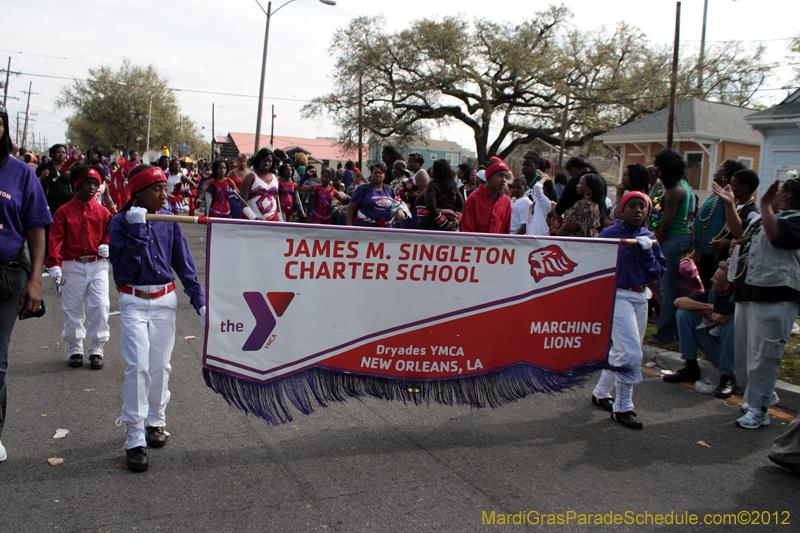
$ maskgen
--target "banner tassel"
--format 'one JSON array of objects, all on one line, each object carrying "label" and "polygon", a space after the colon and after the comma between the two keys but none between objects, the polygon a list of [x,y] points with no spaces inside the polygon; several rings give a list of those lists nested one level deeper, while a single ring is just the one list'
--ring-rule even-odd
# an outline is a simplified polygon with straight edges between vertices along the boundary
[{"label": "banner tassel", "polygon": [[333,402],[345,402],[349,398],[369,397],[419,405],[434,402],[446,406],[462,405],[480,409],[488,407],[495,408],[515,402],[532,394],[561,392],[576,387],[583,387],[594,372],[605,369],[628,373],[632,370],[625,367],[612,367],[605,360],[582,365],[561,373],[548,371],[521,363],[498,371],[458,379],[432,380],[393,379],[347,373],[316,367],[267,383],[259,384],[208,368],[202,368],[206,385],[224,397],[228,404],[263,419],[273,426],[293,421],[292,407],[306,415],[313,413],[317,407],[326,407]]}]

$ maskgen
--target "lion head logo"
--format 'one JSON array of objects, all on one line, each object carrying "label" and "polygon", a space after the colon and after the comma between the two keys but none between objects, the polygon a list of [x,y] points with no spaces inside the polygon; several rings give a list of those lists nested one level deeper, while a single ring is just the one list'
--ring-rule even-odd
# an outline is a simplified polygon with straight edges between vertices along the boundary
[{"label": "lion head logo", "polygon": [[578,264],[568,258],[559,246],[555,245],[552,245],[536,250],[530,253],[528,260],[531,267],[531,274],[537,283],[546,276],[562,276],[571,273]]}]

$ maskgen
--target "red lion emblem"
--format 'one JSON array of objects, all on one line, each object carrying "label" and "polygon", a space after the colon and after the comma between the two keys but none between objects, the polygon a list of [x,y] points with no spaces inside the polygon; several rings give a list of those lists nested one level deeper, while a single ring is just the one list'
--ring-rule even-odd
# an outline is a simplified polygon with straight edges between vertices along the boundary
[{"label": "red lion emblem", "polygon": [[546,276],[562,276],[571,273],[578,264],[568,258],[559,246],[555,245],[552,245],[536,250],[530,253],[528,261],[531,267],[531,274],[537,283]]}]

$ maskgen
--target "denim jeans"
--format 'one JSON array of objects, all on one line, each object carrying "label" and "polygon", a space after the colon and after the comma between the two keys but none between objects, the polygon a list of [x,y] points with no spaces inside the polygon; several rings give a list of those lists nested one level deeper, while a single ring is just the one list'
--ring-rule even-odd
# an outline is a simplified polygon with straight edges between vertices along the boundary
[{"label": "denim jeans", "polygon": [[28,280],[28,275],[22,268],[5,268],[12,294],[11,298],[6,301],[0,300],[0,436],[2,436],[6,413],[7,399],[7,384],[8,350],[12,330],[19,312],[18,308],[21,293]]},{"label": "denim jeans", "polygon": [[709,334],[713,327],[699,330],[695,329],[704,319],[695,311],[679,310],[676,315],[680,348],[682,359],[697,359],[697,353],[698,347],[708,360],[717,367],[717,373],[721,375],[734,375],[734,320],[732,319],[720,325],[720,335],[715,337]]},{"label": "denim jeans", "polygon": [[688,251],[691,246],[691,235],[683,235],[679,236],[669,236],[659,245],[666,260],[666,270],[659,283],[659,290],[661,298],[661,303],[658,320],[658,331],[652,336],[658,341],[664,343],[672,342],[676,337],[677,333],[676,308],[673,303],[677,297],[677,285],[681,259]]}]

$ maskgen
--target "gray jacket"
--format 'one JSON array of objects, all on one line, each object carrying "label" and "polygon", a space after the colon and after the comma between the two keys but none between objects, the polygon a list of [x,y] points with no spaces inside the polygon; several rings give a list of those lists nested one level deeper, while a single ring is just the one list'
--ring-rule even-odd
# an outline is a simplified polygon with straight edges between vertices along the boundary
[{"label": "gray jacket", "polygon": [[[746,277],[745,281],[748,285],[762,287],[776,287],[787,286],[800,292],[800,249],[792,250],[777,247],[770,242],[763,230],[759,230],[754,237],[749,251]],[[780,219],[787,219],[800,217],[800,211],[784,211],[775,215]],[[760,215],[751,220],[750,224],[760,223]]]}]

